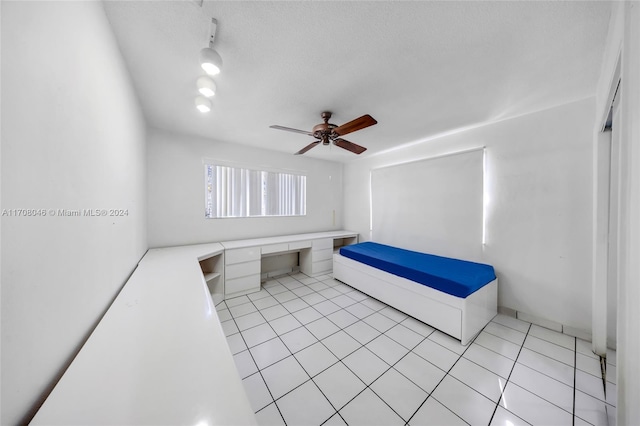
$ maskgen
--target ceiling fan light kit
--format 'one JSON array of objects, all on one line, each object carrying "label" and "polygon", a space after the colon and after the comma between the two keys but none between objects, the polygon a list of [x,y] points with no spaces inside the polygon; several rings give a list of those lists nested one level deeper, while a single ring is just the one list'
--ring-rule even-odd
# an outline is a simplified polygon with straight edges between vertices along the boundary
[{"label": "ceiling fan light kit", "polygon": [[199,96],[195,101],[197,109],[201,112],[209,112],[212,106],[210,101],[205,98],[210,98],[214,96],[216,91],[216,85],[214,81],[210,76],[218,75],[221,71],[223,62],[221,56],[213,48],[217,27],[217,20],[212,18],[210,38],[209,39],[209,47],[203,48],[200,52],[200,65],[207,75],[202,76],[198,78],[197,83],[198,90],[202,96]]},{"label": "ceiling fan light kit", "polygon": [[319,144],[328,145],[332,144],[356,154],[360,154],[367,150],[366,148],[343,139],[339,137],[376,124],[378,123],[374,118],[367,114],[353,120],[340,126],[330,123],[329,120],[332,116],[331,112],[326,111],[321,113],[324,122],[314,126],[311,132],[277,125],[270,126],[270,128],[309,135],[317,139],[317,141],[313,142],[294,154],[300,155],[305,153]]}]

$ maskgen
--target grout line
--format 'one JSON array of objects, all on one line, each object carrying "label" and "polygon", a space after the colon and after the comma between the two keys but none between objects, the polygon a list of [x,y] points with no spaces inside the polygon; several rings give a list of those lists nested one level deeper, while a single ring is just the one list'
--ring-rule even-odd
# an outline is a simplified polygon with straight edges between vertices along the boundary
[{"label": "grout line", "polygon": [[575,421],[576,413],[575,415],[576,407],[576,379],[577,373],[576,375],[577,365],[577,342],[575,336],[574,339],[574,372],[573,393],[573,397],[572,418],[572,426],[575,426]]}]

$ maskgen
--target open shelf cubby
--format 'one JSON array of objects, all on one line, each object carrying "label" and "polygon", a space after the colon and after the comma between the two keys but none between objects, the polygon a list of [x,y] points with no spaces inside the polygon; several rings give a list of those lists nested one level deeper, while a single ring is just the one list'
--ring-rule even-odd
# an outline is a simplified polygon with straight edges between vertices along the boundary
[{"label": "open shelf cubby", "polygon": [[223,276],[224,266],[223,253],[219,253],[200,260],[199,263],[214,304],[214,306],[224,300],[224,280]]}]

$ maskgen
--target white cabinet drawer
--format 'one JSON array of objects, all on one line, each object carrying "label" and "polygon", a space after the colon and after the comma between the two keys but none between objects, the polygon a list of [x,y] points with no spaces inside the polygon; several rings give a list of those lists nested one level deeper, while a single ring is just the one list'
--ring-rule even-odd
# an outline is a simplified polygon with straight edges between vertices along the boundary
[{"label": "white cabinet drawer", "polygon": [[248,247],[250,248],[233,249],[229,250],[225,250],[225,264],[227,265],[254,260],[259,260],[261,254],[260,247]]},{"label": "white cabinet drawer", "polygon": [[324,260],[317,262],[314,261],[312,265],[312,273],[313,275],[317,275],[323,273],[332,271],[333,267],[333,259],[327,259],[329,260]]},{"label": "white cabinet drawer", "polygon": [[332,238],[329,238],[325,239],[313,240],[313,249],[315,250],[328,249],[333,249],[333,240]]},{"label": "white cabinet drawer", "polygon": [[289,250],[289,245],[286,243],[281,243],[279,244],[274,244],[263,246],[262,245],[261,252],[263,255],[272,253],[285,252]]},{"label": "white cabinet drawer", "polygon": [[305,248],[309,248],[312,247],[312,242],[307,240],[305,241],[301,241],[293,242],[289,243],[289,250],[297,250]]},{"label": "white cabinet drawer", "polygon": [[320,261],[329,260],[327,259],[332,259],[333,251],[332,247],[328,249],[316,250],[314,250],[312,254],[314,263]]},{"label": "white cabinet drawer", "polygon": [[259,274],[254,275],[231,279],[227,279],[225,282],[225,294],[228,295],[234,294],[240,292],[245,292],[260,291],[260,278]]},{"label": "white cabinet drawer", "polygon": [[251,275],[260,274],[261,266],[260,260],[253,261],[241,263],[230,265],[226,265],[225,271],[226,283],[230,279]]}]

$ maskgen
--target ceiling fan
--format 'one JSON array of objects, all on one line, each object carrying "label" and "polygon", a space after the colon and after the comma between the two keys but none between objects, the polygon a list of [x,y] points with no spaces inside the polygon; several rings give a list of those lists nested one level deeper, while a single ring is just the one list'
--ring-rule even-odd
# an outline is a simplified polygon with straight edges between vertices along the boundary
[{"label": "ceiling fan", "polygon": [[311,132],[277,125],[270,126],[270,128],[287,131],[305,134],[318,139],[299,151],[294,154],[299,155],[305,153],[319,144],[329,145],[332,141],[334,145],[352,152],[356,154],[360,154],[366,150],[366,148],[343,139],[339,137],[373,125],[377,124],[376,120],[367,114],[353,120],[340,126],[335,125],[328,122],[333,113],[325,111],[320,114],[325,122],[315,125]]}]

